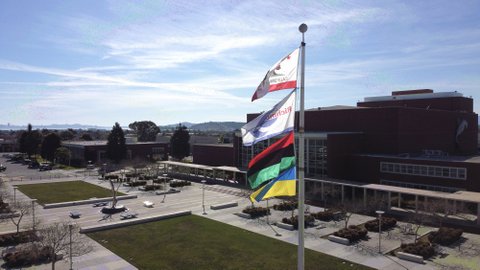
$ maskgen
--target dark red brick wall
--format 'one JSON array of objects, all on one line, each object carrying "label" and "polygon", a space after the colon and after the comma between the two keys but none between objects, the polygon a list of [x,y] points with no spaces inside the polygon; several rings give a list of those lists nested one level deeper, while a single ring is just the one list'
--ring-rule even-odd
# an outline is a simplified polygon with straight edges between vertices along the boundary
[{"label": "dark red brick wall", "polygon": [[210,145],[193,145],[193,163],[206,165],[213,166],[235,166],[234,159],[234,148],[232,145],[231,147]]},{"label": "dark red brick wall", "polygon": [[350,162],[350,158],[352,153],[361,153],[363,149],[364,134],[329,134],[327,140],[327,160],[328,176],[333,178],[342,179],[352,179],[352,171]]}]

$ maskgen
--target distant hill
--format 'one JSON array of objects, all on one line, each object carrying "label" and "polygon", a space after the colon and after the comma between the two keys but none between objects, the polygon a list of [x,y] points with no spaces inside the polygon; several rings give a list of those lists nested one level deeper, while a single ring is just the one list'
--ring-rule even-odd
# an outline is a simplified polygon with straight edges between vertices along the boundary
[{"label": "distant hill", "polygon": [[[98,126],[94,125],[72,124],[60,124],[40,125],[36,125],[32,124],[33,129],[45,129],[54,130],[75,129],[81,129],[85,130],[90,129],[95,129],[104,130],[111,129],[111,127]],[[0,124],[0,130],[18,130],[27,129],[27,125],[18,125]]]},{"label": "distant hill", "polygon": [[[161,125],[158,127],[162,130],[163,129],[173,129],[177,127],[179,123],[176,123],[177,124]],[[186,122],[182,122],[179,124],[181,124],[186,127],[189,128],[193,125],[194,125],[194,123]]]},{"label": "distant hill", "polygon": [[206,131],[208,131],[231,132],[235,130],[239,129],[246,123],[238,122],[208,122],[204,123],[196,124],[192,125],[189,129],[191,130]]}]

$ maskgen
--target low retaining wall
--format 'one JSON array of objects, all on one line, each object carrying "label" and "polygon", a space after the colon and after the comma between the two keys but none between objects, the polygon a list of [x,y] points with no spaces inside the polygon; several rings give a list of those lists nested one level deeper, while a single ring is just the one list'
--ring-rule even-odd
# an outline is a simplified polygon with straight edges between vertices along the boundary
[{"label": "low retaining wall", "polygon": [[[107,198],[99,198],[84,200],[66,202],[47,204],[46,204],[42,207],[45,209],[57,208],[64,207],[79,205],[91,204],[99,202],[111,201],[114,200],[110,197],[105,197]],[[117,200],[120,200],[133,199],[137,198],[137,195],[125,195],[123,196],[117,196]]]},{"label": "low retaining wall", "polygon": [[292,231],[294,230],[294,226],[293,225],[280,222],[276,222],[276,226],[280,228]]},{"label": "low retaining wall", "polygon": [[238,202],[231,202],[229,203],[225,203],[221,204],[211,205],[210,208],[212,210],[216,210],[228,208],[234,207],[238,206]]},{"label": "low retaining wall", "polygon": [[328,236],[328,240],[330,240],[330,241],[346,245],[349,245],[350,243],[349,239],[341,237],[336,236],[332,234]]},{"label": "low retaining wall", "polygon": [[87,233],[117,228],[145,223],[167,219],[182,216],[191,215],[191,210],[187,211],[182,211],[166,214],[141,218],[138,218],[111,223],[106,224],[98,225],[83,227],[80,230],[81,233]]},{"label": "low retaining wall", "polygon": [[155,194],[158,195],[162,195],[169,194],[178,193],[181,191],[177,189],[171,189],[167,191],[156,191]]},{"label": "low retaining wall", "polygon": [[417,263],[423,264],[424,262],[423,257],[421,256],[409,253],[401,252],[397,252],[396,255],[399,258],[405,260],[411,261]]},{"label": "low retaining wall", "polygon": [[238,212],[233,214],[243,218],[250,219],[252,218],[250,214],[241,212]]}]

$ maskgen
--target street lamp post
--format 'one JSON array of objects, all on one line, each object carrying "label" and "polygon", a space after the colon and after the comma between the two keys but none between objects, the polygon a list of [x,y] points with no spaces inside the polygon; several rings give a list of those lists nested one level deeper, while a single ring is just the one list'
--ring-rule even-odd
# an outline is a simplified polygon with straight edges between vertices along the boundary
[{"label": "street lamp post", "polygon": [[201,180],[202,186],[202,201],[203,215],[207,215],[206,211],[205,210],[205,186],[206,180]]},{"label": "street lamp post", "polygon": [[69,254],[70,266],[70,270],[73,270],[73,266],[72,253],[72,231],[73,225],[71,224],[69,224],[69,241],[70,239],[69,246]]},{"label": "street lamp post", "polygon": [[376,212],[377,216],[378,214],[379,226],[379,243],[378,252],[381,253],[381,222],[382,214],[384,214],[384,211],[378,210]]},{"label": "street lamp post", "polygon": [[107,167],[107,165],[105,162],[103,165],[103,172],[102,179],[105,180],[105,176]]},{"label": "street lamp post", "polygon": [[166,196],[167,192],[166,185],[167,174],[163,174],[164,180],[164,196],[161,202],[162,203],[166,202],[165,201]]},{"label": "street lamp post", "polygon": [[34,232],[36,228],[35,212],[35,203],[37,200],[38,199],[34,199],[31,201],[32,205],[32,222],[33,220],[32,226]]}]

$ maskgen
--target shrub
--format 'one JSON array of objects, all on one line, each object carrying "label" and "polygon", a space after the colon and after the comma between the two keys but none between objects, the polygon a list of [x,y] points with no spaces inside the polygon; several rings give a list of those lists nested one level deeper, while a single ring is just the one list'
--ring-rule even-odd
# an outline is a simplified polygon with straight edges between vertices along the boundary
[{"label": "shrub", "polygon": [[[382,217],[382,223],[381,221],[382,229],[383,230],[387,230],[395,226],[396,226],[397,221],[395,218],[387,217]],[[365,224],[365,228],[369,231],[378,232],[379,230],[379,224],[378,219],[374,219],[376,220],[371,220],[366,222]]]},{"label": "shrub", "polygon": [[[2,258],[5,262],[4,266],[8,268],[12,268],[27,267],[36,264],[43,263],[47,263],[52,261],[51,254],[51,247],[45,247],[39,248],[39,246],[34,244],[27,248],[23,249],[17,251],[4,254]],[[56,256],[57,260],[60,256]]]},{"label": "shrub", "polygon": [[251,206],[247,207],[241,212],[249,214],[252,218],[256,218],[261,217],[266,215],[270,215],[270,210],[266,208],[262,207],[249,207]]},{"label": "shrub", "polygon": [[144,190],[146,191],[150,191],[154,190],[161,189],[161,186],[153,185],[145,185]]},{"label": "shrub", "polygon": [[174,188],[178,187],[189,186],[191,185],[191,182],[187,181],[171,181],[169,185],[170,185],[170,187]]},{"label": "shrub", "polygon": [[24,232],[5,234],[0,236],[0,246],[7,246],[30,242],[37,240],[37,237],[33,231],[22,231]]},{"label": "shrub", "polygon": [[105,180],[118,180],[119,178],[119,176],[117,175],[105,175]]},{"label": "shrub", "polygon": [[131,182],[130,181],[129,186],[133,187],[146,185],[146,181],[137,181],[135,182]]},{"label": "shrub", "polygon": [[407,244],[402,244],[400,249],[404,252],[421,256],[425,259],[429,258],[435,254],[434,248],[429,241],[420,241],[419,242]]},{"label": "shrub", "polygon": [[[283,217],[282,222],[288,224],[293,225],[295,229],[298,229],[298,215],[293,217],[288,218],[284,218]],[[313,216],[309,215],[305,215],[304,220],[304,226],[307,227],[313,225],[313,224],[315,220]]]},{"label": "shrub", "polygon": [[139,180],[155,180],[156,178],[155,176],[149,175],[141,175],[139,178]]},{"label": "shrub", "polygon": [[445,227],[441,227],[438,231],[430,233],[428,237],[431,242],[446,246],[447,245],[453,244],[455,242],[460,239],[461,235],[463,234],[463,230],[459,229]]},{"label": "shrub", "polygon": [[274,209],[280,211],[290,211],[296,209],[297,209],[298,205],[299,204],[295,201],[284,201],[279,204],[274,205],[273,208]]},{"label": "shrub", "polygon": [[349,228],[344,228],[339,230],[339,231],[334,232],[334,235],[340,237],[348,239],[350,242],[354,242],[363,239],[367,236],[368,232],[366,229],[359,226],[353,225],[351,225],[347,227]]},{"label": "shrub", "polygon": [[330,210],[328,210],[326,211],[314,213],[311,214],[315,219],[323,221],[330,221],[334,219],[334,212]]}]

